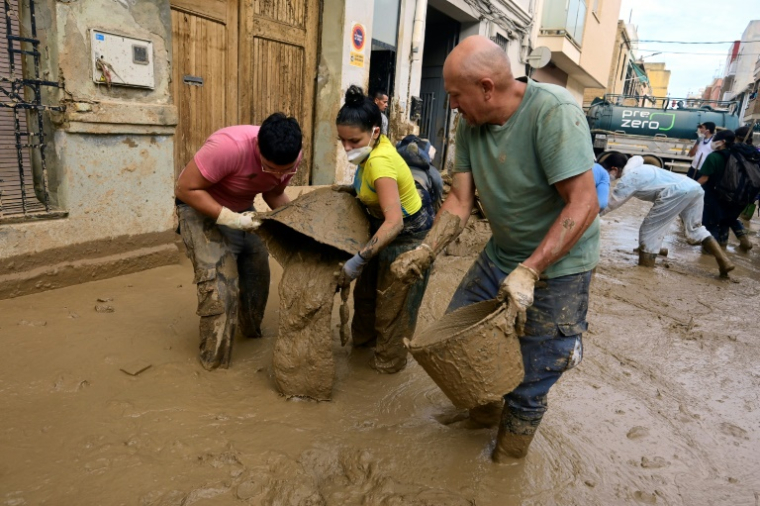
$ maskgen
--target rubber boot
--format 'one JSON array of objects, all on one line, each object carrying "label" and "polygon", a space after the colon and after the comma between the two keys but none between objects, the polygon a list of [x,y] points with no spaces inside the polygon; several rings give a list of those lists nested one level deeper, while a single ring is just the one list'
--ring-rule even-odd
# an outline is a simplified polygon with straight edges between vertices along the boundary
[{"label": "rubber boot", "polygon": [[751,250],[753,246],[752,242],[750,241],[748,236],[747,235],[743,235],[738,238],[740,243],[739,246],[740,250],[744,252],[747,252]]},{"label": "rubber boot", "polygon": [[492,460],[497,463],[508,461],[508,458],[517,459],[521,459],[526,456],[530,445],[533,439],[535,434],[523,435],[515,434],[508,432],[501,426],[497,436],[496,445],[492,454]]},{"label": "rubber boot", "polygon": [[719,266],[720,275],[723,277],[727,277],[729,272],[735,269],[735,267],[728,258],[725,253],[716,240],[712,237],[709,237],[704,240],[702,244],[705,249],[716,258],[716,260]]},{"label": "rubber boot", "polygon": [[509,406],[505,404],[496,440],[496,444],[492,454],[492,460],[497,463],[502,462],[507,462],[511,459],[520,459],[526,456],[530,445],[534,437],[541,420],[540,418],[533,420],[526,420],[512,412]]},{"label": "rubber boot", "polygon": [[639,260],[638,264],[639,266],[652,268],[655,267],[656,257],[657,259],[657,254],[640,251],[639,254]]}]

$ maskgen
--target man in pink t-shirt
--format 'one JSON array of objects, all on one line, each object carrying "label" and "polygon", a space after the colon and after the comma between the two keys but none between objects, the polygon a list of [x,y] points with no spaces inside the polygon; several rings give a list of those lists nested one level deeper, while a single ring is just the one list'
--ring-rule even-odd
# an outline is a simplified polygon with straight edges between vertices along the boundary
[{"label": "man in pink t-shirt", "polygon": [[284,190],[297,170],[302,154],[302,133],[297,121],[275,112],[259,126],[242,125],[224,128],[212,134],[181,173],[175,185],[175,194],[181,234],[189,257],[193,263],[198,295],[197,313],[200,317],[200,362],[206,370],[229,366],[235,329],[239,323],[242,334],[247,337],[261,337],[260,327],[268,296],[270,275],[267,250],[261,239],[253,233],[260,223],[252,209],[254,197],[260,193],[270,208],[275,209],[289,202]]}]

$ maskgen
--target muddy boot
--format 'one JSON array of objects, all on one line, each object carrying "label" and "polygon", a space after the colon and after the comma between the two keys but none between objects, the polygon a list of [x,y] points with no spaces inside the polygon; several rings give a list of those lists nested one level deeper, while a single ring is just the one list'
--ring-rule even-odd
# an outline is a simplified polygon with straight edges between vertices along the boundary
[{"label": "muddy boot", "polygon": [[651,268],[655,267],[656,257],[657,259],[657,254],[653,253],[647,253],[639,250],[639,260],[638,265],[643,267],[647,267]]},{"label": "muddy boot", "polygon": [[510,433],[505,430],[500,428],[497,436],[496,445],[492,454],[492,460],[498,463],[507,462],[511,459],[522,459],[527,455],[528,449],[534,437],[534,434],[526,435],[519,435]]},{"label": "muddy boot", "polygon": [[703,241],[702,245],[707,251],[715,257],[719,267],[720,275],[723,277],[727,277],[728,273],[735,268],[735,267],[728,258],[723,250],[718,243],[712,236]]},{"label": "muddy boot", "polygon": [[526,456],[530,445],[540,422],[540,419],[534,421],[524,420],[513,413],[508,406],[505,406],[503,412],[496,440],[496,444],[492,454],[492,460],[497,463],[502,462],[507,462],[511,459],[520,459]]},{"label": "muddy boot", "polygon": [[469,419],[476,424],[481,426],[490,428],[498,425],[502,414],[504,404],[503,400],[494,402],[473,408],[469,410]]},{"label": "muddy boot", "polygon": [[747,252],[752,249],[753,245],[749,239],[748,235],[743,235],[738,238],[740,243],[739,246],[740,250],[744,252]]}]

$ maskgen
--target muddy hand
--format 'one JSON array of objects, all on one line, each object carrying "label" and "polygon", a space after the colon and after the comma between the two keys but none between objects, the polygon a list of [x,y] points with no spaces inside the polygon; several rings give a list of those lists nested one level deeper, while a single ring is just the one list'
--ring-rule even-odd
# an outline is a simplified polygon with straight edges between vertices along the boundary
[{"label": "muddy hand", "polygon": [[514,306],[516,311],[515,326],[518,336],[524,336],[524,328],[527,318],[527,309],[533,304],[535,285],[539,278],[538,274],[535,270],[520,263],[505,279],[502,283],[500,287],[497,299],[501,301],[509,301],[510,306]]},{"label": "muddy hand", "polygon": [[393,276],[404,283],[408,284],[422,278],[425,272],[430,266],[435,258],[435,255],[431,247],[424,243],[414,249],[406,252],[398,256],[391,266],[391,272]]}]

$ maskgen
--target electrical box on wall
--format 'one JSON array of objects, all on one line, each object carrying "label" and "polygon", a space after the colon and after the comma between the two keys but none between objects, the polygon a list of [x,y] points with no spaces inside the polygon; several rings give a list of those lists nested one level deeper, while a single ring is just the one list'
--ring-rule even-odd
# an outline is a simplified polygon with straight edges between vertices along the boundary
[{"label": "electrical box on wall", "polygon": [[153,43],[149,41],[136,39],[95,30],[90,30],[91,40],[92,77],[94,82],[108,86],[115,85],[154,89],[155,85],[153,57]]}]

